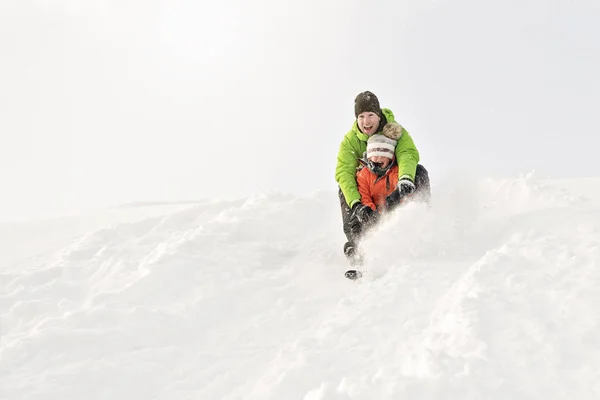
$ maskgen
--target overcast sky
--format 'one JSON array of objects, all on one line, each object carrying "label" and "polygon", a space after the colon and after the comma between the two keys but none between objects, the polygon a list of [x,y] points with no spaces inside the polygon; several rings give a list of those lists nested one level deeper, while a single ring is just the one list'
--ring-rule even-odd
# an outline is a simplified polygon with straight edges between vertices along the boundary
[{"label": "overcast sky", "polygon": [[600,176],[598,117],[600,90],[600,5],[599,1],[521,0],[385,1],[313,0],[291,1],[267,0],[117,0],[4,0],[0,2],[0,183],[0,220],[30,218],[128,202],[243,197],[262,192],[310,193],[322,189],[335,189],[334,170],[339,143],[354,121],[353,100],[359,91],[372,90],[413,136],[434,187],[459,175],[515,177],[534,170],[542,177]]}]

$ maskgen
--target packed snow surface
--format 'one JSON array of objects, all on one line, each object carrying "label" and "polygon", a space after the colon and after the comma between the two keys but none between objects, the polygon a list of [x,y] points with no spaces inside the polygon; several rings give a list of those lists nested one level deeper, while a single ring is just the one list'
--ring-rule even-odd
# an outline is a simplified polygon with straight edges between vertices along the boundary
[{"label": "packed snow surface", "polygon": [[208,201],[184,205],[140,205],[107,212],[102,215],[0,225],[0,399],[254,399],[599,399],[600,387],[600,180],[544,181],[526,175],[517,179],[454,183],[453,187],[435,189],[431,207],[410,203],[389,217],[364,241],[365,277],[355,282],[344,278],[343,236],[337,193],[325,191],[301,197],[276,193],[237,201]]}]

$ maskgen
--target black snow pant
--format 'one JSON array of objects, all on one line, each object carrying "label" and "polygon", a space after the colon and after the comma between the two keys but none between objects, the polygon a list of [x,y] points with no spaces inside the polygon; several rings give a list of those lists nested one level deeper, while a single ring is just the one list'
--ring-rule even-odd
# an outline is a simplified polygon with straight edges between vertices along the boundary
[{"label": "black snow pant", "polygon": [[[364,227],[355,220],[351,218],[352,212],[346,201],[340,187],[338,192],[342,215],[343,225],[343,229],[348,241],[355,243],[363,233]],[[428,172],[422,165],[418,164],[416,169],[415,178],[415,191],[411,197],[422,202],[429,202],[431,195],[430,182]]]}]

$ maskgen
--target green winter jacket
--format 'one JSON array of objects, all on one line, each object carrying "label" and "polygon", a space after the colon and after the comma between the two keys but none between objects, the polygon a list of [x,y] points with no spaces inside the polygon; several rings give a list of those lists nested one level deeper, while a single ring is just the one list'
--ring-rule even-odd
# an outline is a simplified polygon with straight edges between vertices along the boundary
[{"label": "green winter jacket", "polygon": [[[347,204],[351,207],[356,203],[360,201],[361,197],[357,186],[356,175],[359,164],[358,159],[363,157],[366,151],[368,136],[360,131],[358,127],[357,121],[355,121],[352,128],[344,137],[340,145],[337,160],[335,178],[344,195]],[[398,174],[399,179],[408,178],[414,181],[416,171],[416,167],[419,161],[419,154],[411,137],[406,130],[402,127],[402,135],[398,141],[395,151],[396,158],[399,169]],[[384,107],[382,111],[387,122],[395,121],[392,111]],[[384,124],[381,124],[378,131],[380,132]]]}]

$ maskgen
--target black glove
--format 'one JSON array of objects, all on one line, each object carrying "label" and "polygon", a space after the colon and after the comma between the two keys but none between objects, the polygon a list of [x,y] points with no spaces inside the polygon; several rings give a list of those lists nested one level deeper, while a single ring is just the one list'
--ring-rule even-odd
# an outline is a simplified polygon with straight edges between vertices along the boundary
[{"label": "black glove", "polygon": [[415,190],[416,189],[415,185],[412,180],[411,180],[407,178],[400,179],[397,185],[397,189],[400,193],[401,197],[403,197],[412,194]]},{"label": "black glove", "polygon": [[411,180],[407,178],[403,178],[398,182],[397,187],[386,199],[386,207],[389,211],[399,205],[402,199],[411,194],[415,191],[415,185]]},{"label": "black glove", "polygon": [[361,203],[358,203],[352,207],[353,213],[353,218],[355,218],[362,224],[369,224],[375,222],[377,216],[377,212],[373,210],[369,207]]}]

